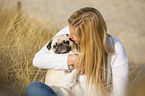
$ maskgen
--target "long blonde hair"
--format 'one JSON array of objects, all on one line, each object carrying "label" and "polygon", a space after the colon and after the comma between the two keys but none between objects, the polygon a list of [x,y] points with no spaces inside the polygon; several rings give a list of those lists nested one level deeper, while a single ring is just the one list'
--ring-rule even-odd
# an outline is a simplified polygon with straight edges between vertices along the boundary
[{"label": "long blonde hair", "polygon": [[[90,82],[94,82],[95,81],[96,88],[101,82],[101,90],[102,88],[103,90],[107,83],[107,66],[108,68],[107,61],[107,57],[109,53],[113,53],[114,52],[114,48],[110,48],[109,46],[110,42],[106,39],[109,37],[112,37],[108,34],[107,33],[107,27],[105,22],[101,14],[97,9],[90,7],[86,7],[80,9],[75,12],[69,17],[68,22],[70,25],[74,27],[75,32],[76,36],[80,39],[79,46],[81,47],[78,47],[81,53],[80,58],[79,66],[81,66],[81,64],[84,64],[85,68],[85,75],[87,75],[87,84],[89,85]],[[91,83],[92,86],[93,83]]]}]

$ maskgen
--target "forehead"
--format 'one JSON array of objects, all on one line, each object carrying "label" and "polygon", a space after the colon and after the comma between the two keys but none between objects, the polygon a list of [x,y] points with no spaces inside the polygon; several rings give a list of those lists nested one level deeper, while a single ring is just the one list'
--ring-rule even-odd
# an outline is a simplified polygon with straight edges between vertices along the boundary
[{"label": "forehead", "polygon": [[68,40],[69,40],[69,39],[66,34],[62,34],[64,35],[55,36],[57,37],[53,38],[52,44],[59,43],[63,42],[64,39],[65,41]]},{"label": "forehead", "polygon": [[70,25],[69,24],[69,28],[70,34],[75,34],[74,27]]}]

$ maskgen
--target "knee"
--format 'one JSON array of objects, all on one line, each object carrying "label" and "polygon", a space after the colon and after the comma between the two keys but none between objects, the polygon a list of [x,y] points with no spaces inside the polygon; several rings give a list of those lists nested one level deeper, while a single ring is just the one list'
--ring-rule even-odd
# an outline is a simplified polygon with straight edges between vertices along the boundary
[{"label": "knee", "polygon": [[31,83],[27,86],[27,90],[32,90],[35,86],[36,88],[41,85],[41,82],[37,81]]},{"label": "knee", "polygon": [[[55,93],[50,87],[43,83],[38,81],[37,81],[30,83],[27,87],[26,92],[26,96],[42,96],[43,93],[43,96],[57,96],[53,94],[55,94]],[[51,95],[48,95],[49,94]]]},{"label": "knee", "polygon": [[33,95],[35,91],[36,92],[39,90],[42,83],[37,81],[30,83],[27,87],[26,92],[26,96],[33,96],[32,93]]}]

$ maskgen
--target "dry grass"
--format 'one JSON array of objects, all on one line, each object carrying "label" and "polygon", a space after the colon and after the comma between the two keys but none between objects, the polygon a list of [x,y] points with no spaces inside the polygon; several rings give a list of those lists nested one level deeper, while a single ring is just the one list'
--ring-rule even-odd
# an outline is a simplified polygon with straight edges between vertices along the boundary
[{"label": "dry grass", "polygon": [[128,87],[129,96],[145,96],[145,90],[144,92],[145,88],[145,64],[138,64],[130,63],[130,68],[129,81],[128,85],[129,89]]},{"label": "dry grass", "polygon": [[[22,12],[18,13],[18,10],[16,10],[10,7],[11,8],[2,8],[2,5],[0,8],[0,89],[4,89],[5,88],[16,92],[18,96],[18,95],[25,96],[26,87],[32,82],[35,81],[39,81],[44,82],[44,78],[45,76],[46,70],[42,69],[38,69],[32,65],[32,61],[35,54],[39,49],[51,39],[58,30],[54,27],[52,27],[48,29],[41,25],[38,21],[34,20],[30,17],[27,16],[23,17],[21,13]],[[145,67],[144,65],[138,64],[130,63],[130,70],[128,87],[129,96],[145,96],[145,91],[144,93],[145,85],[145,74],[144,76],[145,70],[144,72]]]},{"label": "dry grass", "polygon": [[34,81],[39,81],[44,82],[44,78],[46,71],[47,70],[37,69],[37,68],[33,66],[32,62],[35,54],[43,45],[47,43],[58,30],[55,27],[51,28],[48,29],[41,25],[38,21],[34,20],[30,17],[26,16],[25,17],[21,16],[22,14],[13,8],[9,7],[10,8],[4,8],[0,7],[0,54],[0,88],[7,88],[10,90],[16,91],[18,93],[17,94],[25,96],[24,95],[26,90],[25,90],[28,85],[29,84]]}]

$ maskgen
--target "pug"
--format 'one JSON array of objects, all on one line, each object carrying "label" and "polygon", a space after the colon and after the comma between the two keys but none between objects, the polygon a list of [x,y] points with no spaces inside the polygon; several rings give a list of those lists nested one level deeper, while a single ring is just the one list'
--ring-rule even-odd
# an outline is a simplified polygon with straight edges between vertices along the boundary
[{"label": "pug", "polygon": [[[50,70],[50,68],[47,72],[45,79],[45,84],[46,84],[51,87],[58,96],[74,96],[75,92],[73,92],[73,87],[75,87],[75,89],[79,90],[81,89],[79,84],[76,83],[77,80],[76,69],[74,69],[74,66],[69,66],[69,70]],[[68,34],[63,34],[55,37],[51,40],[50,41],[47,46],[46,46],[49,51],[54,53],[57,54],[76,54],[77,52],[76,46],[78,46],[74,44],[74,41],[68,38]],[[80,94],[79,96],[81,96]]]},{"label": "pug", "polygon": [[76,45],[75,45],[73,40],[69,38],[68,39],[68,34],[64,34],[57,36],[51,40],[50,41],[48,45],[47,44],[47,49],[52,52],[58,54],[71,54],[77,52],[76,49]]},{"label": "pug", "polygon": [[[77,55],[77,51],[76,46],[77,46],[71,38],[68,38],[68,34],[61,34],[63,35],[59,35],[52,39],[50,41],[47,46],[47,49],[51,52],[57,54],[73,54]],[[64,70],[67,72],[71,72],[74,68],[74,66],[69,66],[69,70]]]}]

